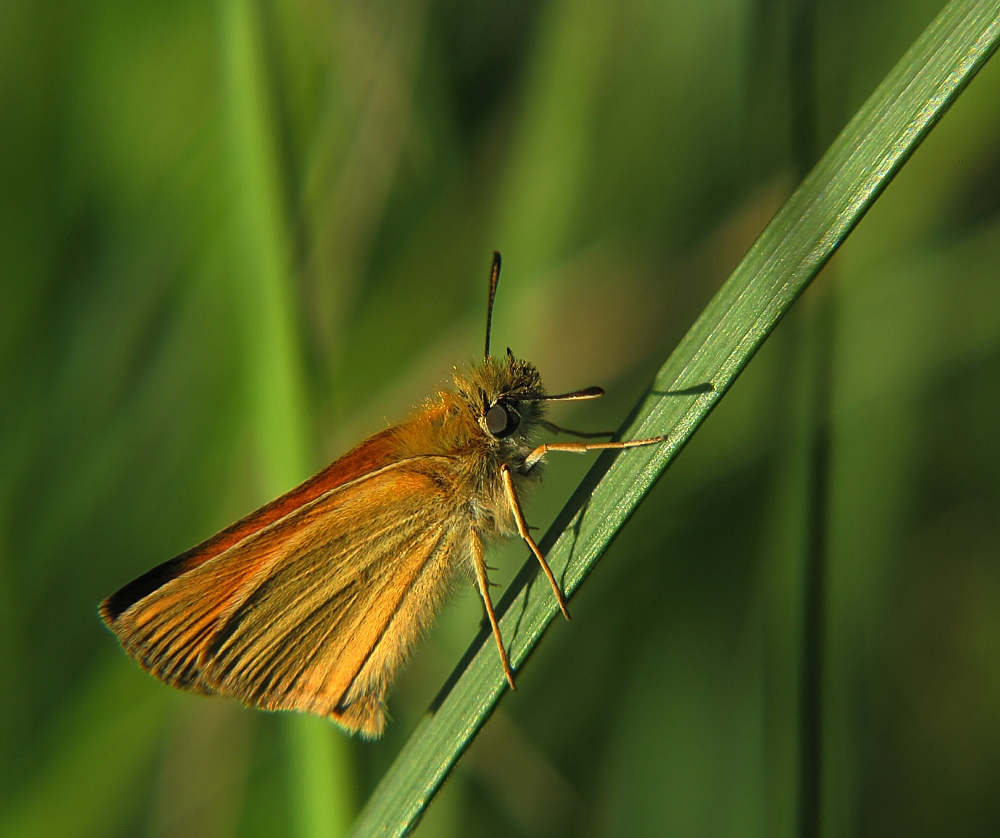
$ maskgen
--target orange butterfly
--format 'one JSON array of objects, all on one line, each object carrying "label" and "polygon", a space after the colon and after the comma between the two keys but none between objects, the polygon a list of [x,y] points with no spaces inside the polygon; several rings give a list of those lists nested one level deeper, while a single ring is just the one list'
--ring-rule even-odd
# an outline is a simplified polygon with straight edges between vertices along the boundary
[{"label": "orange butterfly", "polygon": [[393,678],[458,578],[471,572],[484,603],[507,680],[513,689],[514,678],[491,602],[483,539],[520,534],[537,558],[567,619],[566,603],[553,574],[530,533],[520,506],[519,491],[540,480],[544,455],[551,451],[582,452],[656,444],[665,437],[624,442],[531,444],[536,429],[563,430],[544,419],[544,402],[596,398],[604,394],[597,386],[561,395],[546,395],[537,368],[509,352],[500,360],[489,355],[492,311],[500,270],[500,254],[495,252],[491,273],[484,362],[465,373],[455,371],[455,391],[442,389],[406,421],[375,434],[310,479],[198,545],[126,585],[101,603],[100,614],[130,655],[148,672],[170,685],[202,694],[232,696],[257,709],[305,711],[330,718],[349,732],[377,738],[386,726],[385,694]]}]

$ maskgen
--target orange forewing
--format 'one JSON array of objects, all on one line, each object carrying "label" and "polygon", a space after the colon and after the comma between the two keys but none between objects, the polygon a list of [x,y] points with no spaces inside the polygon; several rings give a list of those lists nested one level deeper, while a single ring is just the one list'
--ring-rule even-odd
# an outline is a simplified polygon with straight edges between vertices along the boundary
[{"label": "orange forewing", "polygon": [[395,428],[377,434],[308,481],[197,546],[130,583],[102,603],[101,614],[127,650],[145,669],[170,684],[200,693],[230,695],[259,708],[296,710],[329,716],[349,730],[376,737],[385,725],[383,698],[393,674],[430,620],[470,547],[471,531],[457,527],[446,487],[455,480],[455,461],[445,456],[400,457]]},{"label": "orange forewing", "polygon": [[321,495],[398,460],[395,441],[397,428],[391,428],[374,435],[315,475],[293,489],[181,554],[161,564],[124,586],[101,603],[100,613],[111,628],[119,615],[135,603],[171,579],[195,568]]}]

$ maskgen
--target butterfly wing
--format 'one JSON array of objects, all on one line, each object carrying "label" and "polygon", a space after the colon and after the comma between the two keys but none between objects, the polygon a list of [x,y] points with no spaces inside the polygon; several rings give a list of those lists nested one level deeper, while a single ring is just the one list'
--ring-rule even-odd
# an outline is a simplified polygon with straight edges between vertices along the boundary
[{"label": "butterfly wing", "polygon": [[127,651],[146,669],[169,684],[202,693],[233,696],[254,707],[303,711],[328,716],[349,730],[376,737],[385,726],[384,695],[393,675],[433,616],[459,568],[468,565],[470,530],[468,521],[454,505],[454,461],[446,457],[428,456],[399,461],[321,493],[200,562],[187,559],[192,565],[115,613],[111,596],[101,611]]},{"label": "butterfly wing", "polygon": [[101,603],[100,612],[103,619],[112,628],[121,613],[174,578],[195,568],[317,498],[401,461],[397,440],[400,428],[396,427],[377,433],[312,477],[293,489],[176,557],[156,567],[124,586]]}]

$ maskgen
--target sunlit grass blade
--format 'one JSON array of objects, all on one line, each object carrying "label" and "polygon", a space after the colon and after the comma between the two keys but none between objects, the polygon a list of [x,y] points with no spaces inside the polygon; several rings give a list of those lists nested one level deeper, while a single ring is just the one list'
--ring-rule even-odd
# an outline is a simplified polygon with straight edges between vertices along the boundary
[{"label": "sunlit grass blade", "polygon": [[[262,36],[253,5],[240,0],[223,0],[222,7],[233,192],[239,212],[233,229],[243,263],[233,285],[233,298],[241,313],[247,385],[260,472],[268,495],[275,494],[307,475],[303,368],[294,315],[291,245],[288,240],[287,210],[283,205],[275,123],[260,61]],[[348,746],[329,726],[312,718],[294,715],[287,720],[296,834],[303,838],[323,836],[342,831],[351,811]]]},{"label": "sunlit grass blade", "polygon": [[[624,437],[669,435],[664,445],[601,458],[541,543],[568,595],[578,588],[649,489],[734,381],[751,357],[929,131],[996,48],[1000,30],[1000,14],[994,1],[956,0],[948,5],[895,67],[760,236],[657,375],[652,391],[635,410]],[[495,651],[484,632],[480,634],[431,713],[416,730],[356,821],[353,834],[403,835],[413,827],[449,772],[491,713],[506,687]],[[524,663],[558,609],[544,578],[537,578],[535,563],[529,560],[500,605],[503,632],[515,667]]]}]

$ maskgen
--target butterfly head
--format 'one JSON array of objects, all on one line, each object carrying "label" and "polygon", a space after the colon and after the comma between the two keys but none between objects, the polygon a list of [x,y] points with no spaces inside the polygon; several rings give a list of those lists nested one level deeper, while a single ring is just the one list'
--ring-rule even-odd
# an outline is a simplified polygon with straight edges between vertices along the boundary
[{"label": "butterfly head", "polygon": [[508,349],[505,357],[499,358],[491,356],[465,374],[456,373],[456,387],[479,426],[488,438],[498,443],[509,440],[520,443],[531,435],[531,431],[543,417],[545,393],[538,370],[529,362],[518,358]]}]

